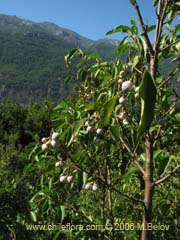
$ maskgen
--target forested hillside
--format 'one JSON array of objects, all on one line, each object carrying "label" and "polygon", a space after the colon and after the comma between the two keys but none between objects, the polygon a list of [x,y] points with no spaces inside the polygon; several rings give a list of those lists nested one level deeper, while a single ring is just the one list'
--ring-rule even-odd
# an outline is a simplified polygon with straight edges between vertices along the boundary
[{"label": "forested hillside", "polygon": [[117,44],[117,41],[100,40],[96,42],[85,38],[72,31],[60,27],[54,24],[46,22],[42,23],[35,23],[31,21],[20,19],[15,16],[0,15],[0,102],[8,99],[22,104],[29,105],[36,101],[41,101],[44,99],[49,98],[56,102],[61,99],[67,96],[73,84],[65,85],[64,80],[69,73],[65,65],[64,57],[72,48],[79,47],[88,51],[92,51],[99,52],[106,61],[115,57],[115,53],[114,49]]}]

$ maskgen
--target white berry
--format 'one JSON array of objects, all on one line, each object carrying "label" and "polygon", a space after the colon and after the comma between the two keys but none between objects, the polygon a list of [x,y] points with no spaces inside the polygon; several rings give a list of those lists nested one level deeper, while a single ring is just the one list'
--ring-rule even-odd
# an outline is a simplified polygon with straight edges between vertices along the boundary
[{"label": "white berry", "polygon": [[67,176],[62,176],[64,175],[60,176],[60,180],[59,178],[60,182],[65,182],[67,178]]},{"label": "white berry", "polygon": [[130,123],[125,119],[123,119],[123,125],[128,125]]},{"label": "white berry", "polygon": [[101,128],[98,128],[96,131],[97,134],[100,135],[104,132],[103,131]]},{"label": "white berry", "polygon": [[55,140],[51,140],[51,146],[54,147],[56,146],[56,141]]},{"label": "white berry", "polygon": [[51,137],[52,140],[56,140],[59,136],[59,133],[55,132],[54,131]]},{"label": "white berry", "polygon": [[129,81],[124,81],[121,86],[122,91],[128,90],[132,88],[132,84],[133,85],[131,81],[127,80]]},{"label": "white berry", "polygon": [[89,122],[87,120],[85,123],[86,128],[88,125],[89,127]]},{"label": "white berry", "polygon": [[85,189],[88,190],[92,189],[92,184],[91,183],[87,183],[85,186]]},{"label": "white berry", "polygon": [[73,176],[71,175],[72,176],[67,176],[67,182],[69,182],[69,183],[73,181]]},{"label": "white berry", "polygon": [[95,191],[99,188],[98,187],[97,183],[94,183],[92,186],[92,190]]},{"label": "white berry", "polygon": [[123,69],[121,72],[120,70],[119,76],[120,78],[124,78],[125,76],[125,71]]},{"label": "white berry", "polygon": [[61,162],[59,161],[55,163],[55,167],[57,167],[61,166]]},{"label": "white berry", "polygon": [[86,130],[88,131],[86,132],[91,132],[92,131],[92,127],[90,126],[88,126]]},{"label": "white berry", "polygon": [[45,143],[43,143],[42,146],[42,151],[45,151],[48,147],[49,146]]},{"label": "white berry", "polygon": [[41,141],[42,143],[46,143],[47,139],[46,138],[42,138]]},{"label": "white berry", "polygon": [[122,104],[125,100],[124,96],[123,96],[119,98],[119,103]]},{"label": "white berry", "polygon": [[139,90],[139,86],[138,85],[135,89],[135,91],[137,94]]},{"label": "white berry", "polygon": [[139,96],[138,92],[136,92],[134,96],[136,97],[134,98],[138,98]]}]

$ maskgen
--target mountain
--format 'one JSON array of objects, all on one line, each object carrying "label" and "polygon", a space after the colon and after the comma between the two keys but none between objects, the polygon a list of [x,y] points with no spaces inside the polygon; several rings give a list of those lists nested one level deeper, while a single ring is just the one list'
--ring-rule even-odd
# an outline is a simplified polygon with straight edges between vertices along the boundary
[{"label": "mountain", "polygon": [[109,60],[115,57],[115,52],[114,50],[118,43],[117,40],[101,39],[103,40],[94,41],[81,36],[75,32],[58,26],[55,24],[47,22],[38,23],[12,16],[0,14],[0,103],[8,99],[25,105],[30,105],[36,101],[41,101],[46,98],[49,98],[56,102],[65,97],[66,97],[72,87],[72,84],[66,85],[64,80],[68,73],[68,71],[65,66],[64,57],[72,48],[79,47],[88,51],[99,53],[104,59]]}]

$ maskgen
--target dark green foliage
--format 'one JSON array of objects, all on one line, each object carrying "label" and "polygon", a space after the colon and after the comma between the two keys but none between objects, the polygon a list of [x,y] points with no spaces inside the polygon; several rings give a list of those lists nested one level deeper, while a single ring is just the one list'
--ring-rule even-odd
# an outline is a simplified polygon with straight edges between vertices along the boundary
[{"label": "dark green foliage", "polygon": [[23,224],[33,222],[30,218],[29,199],[31,195],[38,175],[29,173],[28,175],[24,174],[23,170],[26,165],[30,163],[28,156],[32,142],[37,141],[42,137],[47,136],[49,132],[50,126],[49,116],[51,113],[49,108],[36,104],[27,110],[20,105],[9,102],[0,105],[0,182],[0,239],[13,239],[13,236],[17,236],[17,239],[34,239],[34,231],[27,231]]}]

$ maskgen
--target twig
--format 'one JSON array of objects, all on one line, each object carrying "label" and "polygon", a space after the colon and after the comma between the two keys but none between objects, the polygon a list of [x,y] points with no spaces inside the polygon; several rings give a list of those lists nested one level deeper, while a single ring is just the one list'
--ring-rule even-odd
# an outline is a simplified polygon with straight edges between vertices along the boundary
[{"label": "twig", "polygon": [[129,196],[129,195],[124,193],[124,192],[119,191],[119,190],[112,186],[108,186],[110,185],[101,177],[94,173],[93,175],[92,173],[88,171],[77,163],[75,162],[73,158],[69,152],[65,151],[65,150],[61,145],[61,147],[66,153],[70,160],[75,166],[77,169],[82,171],[88,174],[89,175],[93,176],[92,177],[100,182],[109,188],[111,187],[112,190],[117,193],[121,195],[130,200],[137,201],[135,202],[140,202],[144,204],[144,201],[141,199],[135,198],[137,197]]},{"label": "twig", "polygon": [[160,184],[166,180],[167,180],[173,175],[180,170],[180,165],[177,166],[168,174],[155,182],[154,185],[156,185]]},{"label": "twig", "polygon": [[159,86],[159,88],[161,88],[170,80],[174,77],[176,73],[180,70],[180,66],[178,66],[174,72],[170,74],[169,75]]},{"label": "twig", "polygon": [[137,3],[138,2],[135,2],[134,7],[136,11],[140,25],[140,26],[142,30],[143,36],[144,34],[144,39],[150,54],[152,56],[154,55],[154,51],[150,41],[149,37],[147,33],[147,31],[144,23],[143,20],[141,13],[139,9],[139,7]]},{"label": "twig", "polygon": [[158,129],[158,130],[154,138],[153,148],[155,148],[155,146],[160,135],[162,126],[161,125]]},{"label": "twig", "polygon": [[157,20],[155,37],[155,41],[153,49],[156,55],[157,55],[157,54],[159,47],[160,39],[162,31],[163,23],[165,16],[167,6],[167,2],[163,1],[165,2],[165,6],[163,5],[162,0],[160,0],[159,3],[157,16]]},{"label": "twig", "polygon": [[168,45],[159,51],[159,53],[164,51],[170,47],[172,47],[172,46],[180,41],[178,38],[176,41]]},{"label": "twig", "polygon": [[145,174],[145,171],[144,170],[139,163],[135,158],[134,154],[130,149],[129,147],[122,138],[121,136],[120,139],[122,143],[132,158],[134,163],[135,163],[140,170],[144,177]]}]

